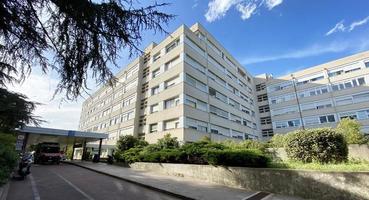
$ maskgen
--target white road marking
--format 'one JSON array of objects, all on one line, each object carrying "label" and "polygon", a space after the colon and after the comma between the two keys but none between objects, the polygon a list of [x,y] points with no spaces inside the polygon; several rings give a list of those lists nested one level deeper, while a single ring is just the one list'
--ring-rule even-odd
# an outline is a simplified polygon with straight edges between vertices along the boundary
[{"label": "white road marking", "polygon": [[33,193],[33,199],[36,200],[41,200],[36,184],[32,175],[31,173],[29,176],[31,184],[31,186]]},{"label": "white road marking", "polygon": [[261,199],[262,200],[266,200],[274,196],[274,194],[270,194]]},{"label": "white road marking", "polygon": [[260,193],[260,191],[256,192],[246,197],[242,198],[242,200],[246,200]]},{"label": "white road marking", "polygon": [[94,200],[94,198],[93,198],[84,192],[79,188],[75,185],[62,176],[56,173],[55,174],[63,180],[72,187],[84,196],[89,200]]}]

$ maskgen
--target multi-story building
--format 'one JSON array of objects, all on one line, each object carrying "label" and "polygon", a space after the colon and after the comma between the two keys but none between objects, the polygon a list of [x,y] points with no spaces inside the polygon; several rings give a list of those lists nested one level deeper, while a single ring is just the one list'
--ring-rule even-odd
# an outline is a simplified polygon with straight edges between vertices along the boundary
[{"label": "multi-story building", "polygon": [[150,143],[154,143],[168,133],[184,142],[196,141],[205,136],[209,137],[215,141],[230,139],[234,140],[255,139],[268,139],[276,133],[285,133],[296,129],[322,127],[334,127],[343,118],[347,117],[357,119],[361,122],[364,132],[369,133],[369,51],[361,53],[313,67],[280,77],[274,79],[269,73],[253,77],[198,23],[189,28],[183,25],[158,44],[153,43],[146,48],[143,55],[138,57],[122,71],[116,75],[118,80],[115,86],[105,86],[101,88],[83,103],[79,129],[85,131],[92,131],[109,133],[109,139],[103,144],[114,146],[119,137],[125,135],[132,135],[142,137]]},{"label": "multi-story building", "polygon": [[79,130],[109,133],[109,139],[103,143],[107,145],[114,145],[119,137],[123,135],[133,135],[143,137],[150,143],[154,143],[168,133],[182,142],[198,140],[206,135],[215,141],[228,139],[241,140],[252,138],[258,138],[260,131],[257,124],[259,119],[256,109],[254,85],[252,76],[198,23],[189,28],[183,25],[158,44],[153,43],[144,50],[144,54],[136,59],[117,75],[118,82],[114,87],[106,86],[102,87],[83,103]]},{"label": "multi-story building", "polygon": [[335,127],[340,120],[344,118],[348,118],[357,119],[362,125],[363,133],[369,133],[369,51],[361,53],[340,59],[276,78],[266,74],[255,77],[257,101],[259,108],[262,138],[267,138],[276,133],[286,133],[293,130],[305,128],[328,127]]}]

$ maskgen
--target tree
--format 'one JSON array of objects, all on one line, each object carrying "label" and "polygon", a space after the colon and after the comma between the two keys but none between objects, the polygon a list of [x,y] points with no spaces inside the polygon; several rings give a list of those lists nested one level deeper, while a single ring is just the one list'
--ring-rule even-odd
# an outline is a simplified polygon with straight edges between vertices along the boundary
[{"label": "tree", "polygon": [[115,79],[108,65],[117,65],[115,61],[121,49],[127,48],[132,56],[141,52],[138,46],[142,40],[142,33],[146,30],[152,30],[156,32],[165,32],[163,25],[167,23],[175,16],[158,11],[168,3],[155,4],[136,8],[138,1],[126,0],[93,1],[87,0],[1,0],[0,5],[0,85],[17,80],[23,80],[33,67],[39,65],[45,73],[49,70],[54,70],[60,75],[60,81],[54,94],[65,92],[67,99],[75,99],[88,88],[86,82],[87,78],[91,76],[98,83],[106,83],[113,84]]},{"label": "tree", "polygon": [[33,124],[37,126],[43,121],[37,116],[32,113],[38,103],[33,102],[28,100],[27,97],[21,94],[10,92],[4,88],[0,88],[0,133],[9,133],[13,132],[15,128],[18,128],[28,124]]},{"label": "tree", "polygon": [[118,151],[125,151],[134,147],[143,147],[148,145],[149,144],[145,141],[141,139],[135,137],[131,135],[124,135],[126,136],[121,136],[117,142],[117,147]]},{"label": "tree", "polygon": [[346,140],[348,144],[361,144],[366,143],[364,135],[361,132],[361,124],[356,120],[348,118],[344,118],[346,119],[342,119],[337,126],[337,131],[343,135]]},{"label": "tree", "polygon": [[165,134],[163,138],[158,139],[157,145],[161,148],[159,149],[174,149],[179,147],[179,143],[177,139],[177,137],[172,138],[170,134]]}]

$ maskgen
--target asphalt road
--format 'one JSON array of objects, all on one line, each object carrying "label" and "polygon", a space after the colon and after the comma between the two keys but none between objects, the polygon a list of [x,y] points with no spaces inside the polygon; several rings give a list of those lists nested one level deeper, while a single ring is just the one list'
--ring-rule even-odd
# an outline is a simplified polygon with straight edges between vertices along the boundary
[{"label": "asphalt road", "polygon": [[7,200],[86,200],[112,200],[116,199],[123,200],[174,200],[178,198],[131,183],[127,182],[111,177],[97,173],[78,167],[66,164],[62,164],[58,165],[33,165],[31,169],[31,173],[25,181],[15,180],[11,181]]}]

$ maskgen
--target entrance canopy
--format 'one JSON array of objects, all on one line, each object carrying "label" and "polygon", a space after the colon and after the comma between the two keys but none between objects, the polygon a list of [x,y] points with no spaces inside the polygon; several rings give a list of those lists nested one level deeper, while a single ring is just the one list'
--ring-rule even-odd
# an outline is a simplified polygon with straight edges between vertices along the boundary
[{"label": "entrance canopy", "polygon": [[36,145],[43,142],[52,142],[59,143],[62,150],[66,151],[69,144],[73,146],[73,151],[74,153],[74,148],[81,147],[85,150],[86,143],[91,142],[98,142],[99,147],[99,155],[101,151],[102,140],[108,138],[108,134],[92,132],[77,131],[73,130],[58,129],[37,127],[26,126],[18,130],[17,145],[17,150],[25,150],[29,149],[32,145]]}]

